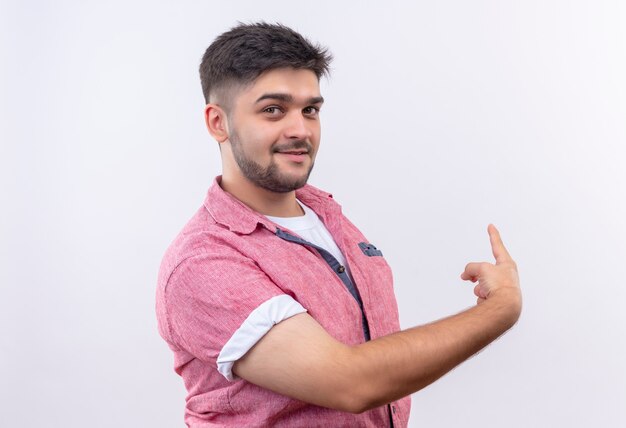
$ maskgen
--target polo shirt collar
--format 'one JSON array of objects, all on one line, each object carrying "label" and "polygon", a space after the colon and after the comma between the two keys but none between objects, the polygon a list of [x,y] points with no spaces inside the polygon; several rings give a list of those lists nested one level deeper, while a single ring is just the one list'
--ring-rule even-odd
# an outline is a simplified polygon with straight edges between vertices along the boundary
[{"label": "polo shirt collar", "polygon": [[[221,188],[220,184],[222,176],[217,176],[209,189],[203,205],[216,222],[226,227],[231,231],[242,234],[251,234],[259,224],[273,232],[277,230],[277,225],[261,214],[252,209]],[[333,195],[307,184],[301,188],[296,190],[296,197],[312,209],[323,219],[335,213],[341,213],[341,206],[333,200]]]}]

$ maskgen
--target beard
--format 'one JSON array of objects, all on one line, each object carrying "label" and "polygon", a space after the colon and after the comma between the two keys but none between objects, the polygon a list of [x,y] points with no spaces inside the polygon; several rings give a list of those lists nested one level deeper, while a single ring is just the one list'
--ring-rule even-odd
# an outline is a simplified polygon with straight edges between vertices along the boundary
[{"label": "beard", "polygon": [[[276,193],[286,193],[303,187],[307,182],[314,165],[313,160],[305,174],[298,176],[291,176],[280,172],[279,167],[272,155],[269,165],[264,167],[246,154],[235,129],[229,137],[231,144],[232,152],[235,160],[243,174],[246,178],[257,186]],[[278,145],[272,149],[272,153],[284,150],[306,149],[311,156],[312,151],[312,145],[306,141],[302,140],[298,140],[286,144]]]}]

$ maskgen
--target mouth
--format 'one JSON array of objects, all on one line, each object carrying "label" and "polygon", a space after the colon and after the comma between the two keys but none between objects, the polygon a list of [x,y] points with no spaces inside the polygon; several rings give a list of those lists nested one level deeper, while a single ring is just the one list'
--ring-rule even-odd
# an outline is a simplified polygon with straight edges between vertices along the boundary
[{"label": "mouth", "polygon": [[295,141],[291,141],[276,145],[274,148],[274,152],[280,158],[291,164],[298,164],[303,165],[312,160],[313,153],[314,153],[312,144],[305,140],[299,140]]},{"label": "mouth", "polygon": [[276,153],[291,161],[297,163],[303,163],[308,156],[309,152],[306,150],[283,150]]},{"label": "mouth", "polygon": [[303,155],[308,154],[308,151],[306,150],[281,150],[283,151],[278,151],[278,153],[283,154],[299,155]]}]

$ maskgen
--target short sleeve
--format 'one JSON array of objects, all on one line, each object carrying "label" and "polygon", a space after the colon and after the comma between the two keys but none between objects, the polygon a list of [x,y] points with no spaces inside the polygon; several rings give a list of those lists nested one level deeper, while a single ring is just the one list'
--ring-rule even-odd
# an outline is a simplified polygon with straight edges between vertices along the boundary
[{"label": "short sleeve", "polygon": [[223,247],[213,251],[185,259],[171,274],[165,289],[165,305],[170,337],[175,344],[200,360],[214,363],[219,372],[229,380],[233,380],[232,365],[241,357],[277,323],[305,310],[302,306],[278,287],[259,267],[256,263],[232,248]]}]

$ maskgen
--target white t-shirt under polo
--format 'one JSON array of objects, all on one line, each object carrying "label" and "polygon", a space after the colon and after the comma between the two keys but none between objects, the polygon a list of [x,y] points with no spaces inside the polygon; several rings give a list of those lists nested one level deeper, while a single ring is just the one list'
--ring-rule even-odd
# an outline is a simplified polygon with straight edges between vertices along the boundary
[{"label": "white t-shirt under polo", "polygon": [[270,220],[277,224],[294,232],[305,240],[318,246],[330,252],[340,263],[348,269],[346,265],[346,260],[329,232],[323,223],[312,209],[298,201],[299,204],[303,209],[305,213],[303,216],[293,217],[281,217],[265,216]]}]

